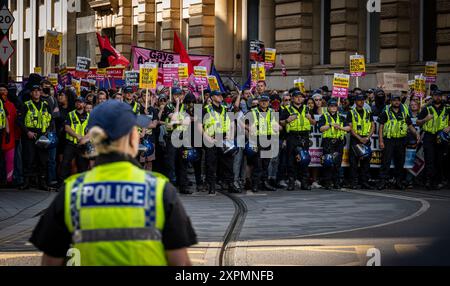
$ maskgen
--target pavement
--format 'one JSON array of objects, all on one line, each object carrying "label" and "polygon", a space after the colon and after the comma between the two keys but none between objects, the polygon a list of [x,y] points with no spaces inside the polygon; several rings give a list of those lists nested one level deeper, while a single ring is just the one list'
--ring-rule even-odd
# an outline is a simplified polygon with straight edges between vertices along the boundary
[{"label": "pavement", "polygon": [[[374,264],[387,265],[404,265],[412,261],[401,260],[410,255],[418,255],[433,246],[441,239],[450,237],[446,232],[450,221],[450,191],[431,192],[409,191],[400,192],[394,191],[336,191],[314,190],[293,192],[280,191],[273,193],[248,193],[237,196],[246,206],[248,211],[237,241],[234,245],[233,258],[230,265],[276,266],[281,265],[329,265],[350,266]],[[41,255],[27,241],[42,212],[50,203],[56,194],[43,192],[0,191],[0,265],[39,265]],[[205,266],[218,265],[220,249],[225,235],[235,210],[233,202],[227,197],[222,195],[210,196],[205,193],[198,193],[192,196],[181,195],[182,201],[192,221],[200,243],[189,249],[189,254],[194,265]],[[450,261],[450,257],[443,252],[437,259],[438,262]]]}]

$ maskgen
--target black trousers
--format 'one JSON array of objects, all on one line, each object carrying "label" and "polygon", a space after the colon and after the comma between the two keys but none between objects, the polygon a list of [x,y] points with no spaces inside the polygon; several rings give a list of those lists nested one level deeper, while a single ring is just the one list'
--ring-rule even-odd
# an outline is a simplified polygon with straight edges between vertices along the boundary
[{"label": "black trousers", "polygon": [[288,163],[287,151],[287,147],[283,147],[281,146],[279,158],[279,163],[277,176],[277,180],[279,181],[287,179]]},{"label": "black trousers", "polygon": [[443,178],[443,171],[445,166],[444,155],[448,146],[444,144],[437,144],[437,136],[427,132],[426,131],[423,140],[424,155],[425,165],[425,175],[428,181],[434,185],[441,183]]},{"label": "black trousers", "polygon": [[199,160],[193,163],[194,172],[195,176],[196,184],[198,186],[202,184],[202,171],[203,157],[204,159],[203,153],[203,149],[201,148],[196,148],[196,149],[200,156]]},{"label": "black trousers", "polygon": [[259,151],[258,154],[252,157],[247,159],[248,165],[253,167],[252,176],[251,174],[252,183],[254,187],[258,186],[263,182],[267,181],[268,177],[268,170],[271,159],[269,158],[261,158],[261,151]]},{"label": "black trousers", "polygon": [[177,155],[177,148],[174,147],[171,140],[171,134],[169,134],[165,136],[166,146],[165,162],[167,173],[166,175],[172,184],[176,184],[177,179],[176,175]]},{"label": "black trousers", "polygon": [[31,177],[40,176],[38,177],[47,179],[48,169],[48,150],[46,149],[37,147],[34,139],[31,140],[27,138],[23,138],[22,143],[23,141],[24,154],[23,158],[24,166],[24,176],[29,179]]},{"label": "black trousers", "polygon": [[206,183],[210,186],[214,186],[217,180],[217,167],[219,163],[221,167],[221,171],[220,176],[222,180],[225,184],[231,184],[233,180],[233,168],[234,156],[225,156],[222,151],[223,148],[213,147],[211,148],[205,148],[205,165]]},{"label": "black trousers", "polygon": [[310,143],[309,134],[291,134],[293,133],[287,135],[287,152],[288,172],[288,176],[290,180],[300,178],[302,185],[310,185],[309,178],[308,167],[300,167],[296,160],[297,153],[295,148],[300,147],[305,150],[309,151]]},{"label": "black trousers", "polygon": [[396,139],[384,139],[385,147],[383,151],[383,156],[382,163],[380,171],[380,179],[385,181],[389,179],[389,173],[392,161],[394,161],[394,176],[398,182],[403,182],[404,178],[404,168],[406,152],[406,138],[400,138]]},{"label": "black trousers", "polygon": [[[359,159],[355,154],[353,150],[354,146],[360,143],[357,139],[351,138],[349,154],[350,170],[350,182],[355,185],[358,183],[358,179],[361,184],[368,184],[369,180],[370,164],[371,158]],[[367,145],[370,146],[370,142],[368,142]]]},{"label": "black trousers", "polygon": [[89,160],[85,158],[82,157],[82,153],[80,149],[75,145],[68,142],[65,146],[63,154],[63,158],[61,168],[61,175],[63,179],[64,179],[68,178],[71,174],[71,167],[72,167],[71,163],[74,158],[76,163],[78,173],[81,173],[87,171],[89,167]]},{"label": "black trousers", "polygon": [[326,183],[331,183],[338,184],[340,179],[340,171],[342,163],[344,143],[344,140],[325,138],[322,141],[323,155],[338,153],[339,155],[335,159],[333,167],[324,167],[323,170],[324,173],[323,178]]},{"label": "black trousers", "polygon": [[187,163],[183,158],[183,148],[174,148],[175,156],[175,167],[176,181],[178,186],[181,187],[187,187],[188,183],[187,172]]}]

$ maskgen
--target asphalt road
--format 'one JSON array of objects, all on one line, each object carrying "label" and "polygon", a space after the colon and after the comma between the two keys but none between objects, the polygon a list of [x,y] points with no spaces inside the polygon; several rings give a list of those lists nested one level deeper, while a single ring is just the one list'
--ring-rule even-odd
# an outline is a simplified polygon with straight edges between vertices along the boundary
[{"label": "asphalt road", "polygon": [[[181,197],[196,230],[200,243],[189,250],[190,257],[195,265],[219,265],[221,255],[228,254],[224,265],[252,265],[265,266],[284,265],[307,266],[364,265],[434,265],[450,263],[446,241],[450,236],[447,232],[450,225],[450,191],[429,192],[423,191],[387,191],[381,192],[312,190],[292,192],[280,191],[273,193],[250,193],[238,195],[237,198],[245,208],[245,214],[240,218],[240,222],[231,226],[237,206],[230,198],[221,194],[210,196],[205,193]],[[46,194],[0,192],[0,225],[0,265],[39,265],[40,255],[27,241],[40,213],[52,199]],[[35,205],[29,202],[40,200],[39,204]]]}]

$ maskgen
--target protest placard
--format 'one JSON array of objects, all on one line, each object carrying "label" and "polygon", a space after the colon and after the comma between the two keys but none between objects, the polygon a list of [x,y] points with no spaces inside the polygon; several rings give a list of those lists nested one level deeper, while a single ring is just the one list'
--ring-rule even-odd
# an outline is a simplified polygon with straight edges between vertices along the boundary
[{"label": "protest placard", "polygon": [[353,77],[360,77],[365,76],[366,72],[365,58],[363,55],[359,55],[357,54],[355,55],[351,55],[350,58],[350,75]]},{"label": "protest placard", "polygon": [[426,83],[435,83],[437,78],[438,68],[438,63],[436,62],[426,62],[425,71]]},{"label": "protest placard", "polygon": [[379,85],[383,86],[383,89],[387,91],[408,91],[409,89],[408,80],[409,82],[409,76],[408,74],[396,73],[378,73],[377,76]]},{"label": "protest placard", "polygon": [[265,68],[268,70],[270,70],[274,68],[275,67],[276,59],[276,49],[270,48],[266,48],[265,51]]},{"label": "protest placard", "polygon": [[208,76],[208,80],[211,92],[212,91],[220,91],[220,87],[218,83],[218,81],[216,77],[217,76],[212,76]]},{"label": "protest placard", "polygon": [[186,86],[188,85],[189,71],[188,64],[186,63],[181,63],[178,65],[179,77],[179,82],[181,86]]},{"label": "protest placard", "polygon": [[414,91],[415,89],[415,94],[420,97],[424,97],[426,92],[426,78],[422,75],[416,75],[415,78],[415,86]]},{"label": "protest placard", "polygon": [[90,68],[91,63],[91,59],[90,58],[82,57],[78,56],[77,58],[76,65],[76,71],[80,73],[88,73]]},{"label": "protest placard", "polygon": [[60,55],[60,52],[62,44],[62,38],[63,34],[55,31],[52,31],[48,30],[45,36],[44,43],[44,52],[49,53],[55,55]]},{"label": "protest placard", "polygon": [[156,85],[158,77],[158,65],[155,63],[147,63],[143,65],[142,65],[140,69],[139,89],[140,88],[145,89],[156,89]]},{"label": "protest placard", "polygon": [[194,69],[194,76],[195,76],[194,80],[196,85],[200,87],[207,88],[208,84],[207,72],[207,68],[202,66],[195,66]]},{"label": "protest placard", "polygon": [[415,88],[415,80],[409,80],[408,83],[409,89],[412,90]]},{"label": "protest placard", "polygon": [[57,86],[58,82],[58,74],[56,73],[50,73],[47,78],[53,86]]},{"label": "protest placard", "polygon": [[72,85],[75,89],[77,96],[80,96],[81,94],[81,80],[73,79],[72,78],[71,83]]},{"label": "protest placard", "polygon": [[350,82],[350,75],[344,74],[335,73],[334,76],[333,81],[333,85],[332,96],[338,98],[346,98],[348,97],[348,93]]},{"label": "protest placard", "polygon": [[179,80],[179,64],[164,64],[163,67],[163,85],[166,87],[173,87],[175,82],[178,82]]},{"label": "protest placard", "polygon": [[34,73],[37,74],[41,75],[42,77],[42,68],[40,67],[35,67],[34,69]]},{"label": "protest placard", "polygon": [[259,62],[264,62],[265,60],[265,49],[264,42],[257,40],[251,40],[250,43],[250,61]]},{"label": "protest placard", "polygon": [[266,79],[266,71],[264,63],[258,63],[258,81],[265,81]]},{"label": "protest placard", "polygon": [[125,84],[126,86],[137,87],[139,86],[139,71],[125,71]]},{"label": "protest placard", "polygon": [[294,80],[294,87],[298,88],[302,93],[305,93],[305,80],[301,78]]}]

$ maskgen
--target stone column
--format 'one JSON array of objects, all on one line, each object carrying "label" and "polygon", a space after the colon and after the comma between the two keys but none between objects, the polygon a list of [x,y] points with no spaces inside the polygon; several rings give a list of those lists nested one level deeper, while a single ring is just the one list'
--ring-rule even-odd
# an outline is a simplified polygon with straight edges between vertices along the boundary
[{"label": "stone column", "polygon": [[155,24],[156,16],[155,9],[156,7],[155,0],[139,0],[140,12],[138,16],[138,34],[137,38],[139,46],[147,48],[155,48]]},{"label": "stone column", "polygon": [[312,0],[288,1],[280,0],[276,0],[275,13],[275,23],[276,27],[275,38],[275,46],[279,55],[281,53],[288,69],[307,69],[309,70],[313,63],[312,34],[312,28],[313,20],[312,16],[313,12],[313,5]]},{"label": "stone column", "polygon": [[410,5],[409,1],[405,0],[388,0],[383,2],[381,7],[380,36],[380,63],[408,63],[410,58],[410,15],[409,11]]},{"label": "stone column", "polygon": [[131,47],[133,18],[132,11],[132,0],[119,0],[119,9],[116,20],[115,18],[116,35],[115,39],[116,43],[116,49],[124,56],[128,59],[132,58],[131,57]]},{"label": "stone column", "polygon": [[234,66],[234,44],[233,29],[234,13],[233,1],[223,0],[215,1],[215,21],[214,56],[216,68],[220,71],[229,71],[233,70]]},{"label": "stone column", "polygon": [[214,55],[214,35],[215,19],[214,2],[216,1],[210,0],[199,0],[189,6],[189,12],[189,49],[191,53],[195,54]]},{"label": "stone column", "polygon": [[450,2],[445,0],[438,0],[437,3],[437,59],[439,62],[446,61],[450,61]]},{"label": "stone column", "polygon": [[259,35],[260,40],[264,42],[266,47],[271,48],[275,47],[275,5],[274,0],[260,0],[259,17]]},{"label": "stone column", "polygon": [[163,40],[162,45],[162,50],[168,51],[172,51],[173,49],[174,36],[174,32],[177,32],[180,38],[181,19],[180,0],[163,0],[163,7],[162,40]]},{"label": "stone column", "polygon": [[330,42],[330,49],[331,53],[330,62],[333,65],[343,66],[348,65],[350,55],[358,51],[358,19],[359,15],[358,8],[358,4],[359,0],[336,0],[331,2],[330,25],[331,23]]}]

